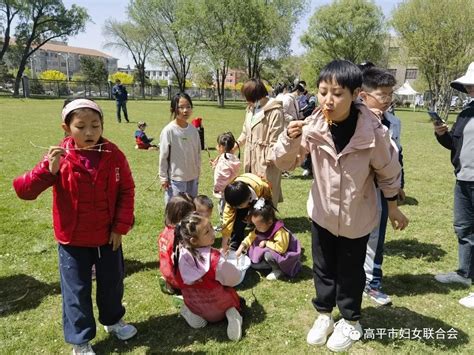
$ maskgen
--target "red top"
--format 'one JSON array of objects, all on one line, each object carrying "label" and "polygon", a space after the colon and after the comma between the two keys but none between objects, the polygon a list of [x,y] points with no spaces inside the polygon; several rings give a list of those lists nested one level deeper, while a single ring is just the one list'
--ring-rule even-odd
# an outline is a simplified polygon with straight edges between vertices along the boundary
[{"label": "red top", "polygon": [[[67,149],[75,147],[74,140],[70,137],[66,137],[59,145],[67,150],[67,154],[61,158],[59,171],[55,176],[49,172],[49,163],[47,156],[30,171],[18,177],[13,181],[13,185],[19,197],[26,200],[34,200],[38,195],[49,187],[53,185],[53,219],[55,238],[59,243],[86,247],[97,247],[108,243],[111,231],[124,235],[132,228],[134,221],[134,181],[126,158],[116,145],[104,139],[101,140],[102,148],[108,152],[81,152]],[[98,162],[96,153],[100,155]]]}]

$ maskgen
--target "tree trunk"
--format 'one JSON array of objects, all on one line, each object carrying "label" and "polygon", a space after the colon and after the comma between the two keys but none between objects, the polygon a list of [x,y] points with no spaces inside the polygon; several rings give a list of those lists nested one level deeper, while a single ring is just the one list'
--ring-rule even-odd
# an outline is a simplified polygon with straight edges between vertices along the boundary
[{"label": "tree trunk", "polygon": [[15,80],[13,96],[16,97],[20,96],[19,95],[19,89],[21,81],[22,76],[26,66],[26,61],[28,57],[23,56],[23,57],[21,60],[18,70]]}]

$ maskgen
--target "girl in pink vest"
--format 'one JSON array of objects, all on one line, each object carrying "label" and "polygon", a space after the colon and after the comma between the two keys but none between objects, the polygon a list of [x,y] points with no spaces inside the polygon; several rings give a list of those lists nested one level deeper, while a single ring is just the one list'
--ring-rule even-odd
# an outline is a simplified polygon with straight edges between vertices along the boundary
[{"label": "girl in pink vest", "polygon": [[283,221],[277,219],[275,215],[275,209],[271,201],[260,197],[248,213],[255,228],[243,241],[236,253],[238,258],[243,252],[248,251],[248,255],[252,262],[251,267],[255,269],[271,269],[271,272],[265,277],[269,280],[277,280],[284,274],[290,277],[295,277],[301,268],[300,255],[301,257],[301,247],[300,243],[284,225]]},{"label": "girl in pink vest", "polygon": [[195,329],[204,327],[209,322],[218,322],[226,317],[228,321],[227,334],[232,341],[238,341],[241,337],[242,318],[240,314],[240,299],[237,293],[232,287],[239,283],[241,274],[237,267],[225,260],[218,250],[212,247],[215,240],[215,234],[212,226],[208,219],[198,214],[194,211],[175,226],[175,246],[174,263],[175,271],[180,273],[183,283],[181,288],[184,304],[181,309],[181,314],[188,324]]},{"label": "girl in pink vest", "polygon": [[173,269],[173,252],[175,225],[181,221],[186,215],[196,210],[192,197],[186,193],[181,193],[172,197],[166,206],[165,211],[165,227],[158,237],[159,263],[159,268],[162,276],[159,278],[160,287],[163,293],[172,294],[178,293],[182,283],[179,273],[175,273]]}]

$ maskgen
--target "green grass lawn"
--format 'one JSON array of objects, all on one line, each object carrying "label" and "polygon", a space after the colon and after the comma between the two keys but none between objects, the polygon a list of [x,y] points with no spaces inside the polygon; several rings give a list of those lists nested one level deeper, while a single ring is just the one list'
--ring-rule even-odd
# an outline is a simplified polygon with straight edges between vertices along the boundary
[{"label": "green grass lawn", "polygon": [[[310,301],[315,292],[312,280],[310,230],[306,212],[306,202],[311,181],[301,178],[301,168],[296,171],[293,178],[283,180],[282,185],[285,202],[279,205],[280,215],[301,240],[304,250],[302,271],[295,280],[267,281],[262,273],[250,271],[238,291],[247,301],[248,308],[244,314],[244,334],[240,343],[231,343],[226,336],[226,321],[198,330],[190,329],[178,313],[171,297],[163,295],[159,290],[158,279],[156,237],[163,228],[164,210],[163,194],[156,179],[158,160],[157,152],[135,150],[133,134],[137,124],[117,124],[114,117],[115,103],[111,101],[100,101],[105,113],[105,136],[117,144],[125,153],[131,165],[136,185],[136,226],[124,240],[126,271],[124,303],[127,309],[126,320],[136,325],[139,333],[136,337],[124,343],[107,335],[98,323],[96,338],[91,342],[98,353],[122,352],[139,353],[171,352],[274,353],[307,353],[328,350],[307,345],[305,339],[316,315]],[[360,341],[351,349],[352,353],[456,353],[473,354],[474,312],[459,305],[458,300],[468,294],[469,290],[437,284],[432,277],[437,272],[454,270],[457,265],[457,244],[452,225],[453,174],[448,152],[435,141],[432,127],[425,113],[404,111],[399,113],[403,123],[402,143],[404,148],[407,203],[401,208],[411,221],[408,230],[401,232],[387,231],[384,267],[384,290],[393,298],[393,307],[378,307],[364,298],[362,326],[375,330],[374,339]],[[13,178],[32,168],[46,152],[31,145],[30,141],[39,146],[56,145],[62,138],[60,113],[62,105],[61,100],[29,100],[0,98],[0,353],[69,353],[71,348],[63,340],[61,321],[61,303],[56,245],[53,237],[51,211],[51,191],[44,192],[36,201],[23,201],[17,198],[12,187]],[[243,104],[230,104],[224,109],[217,109],[214,104],[195,102],[194,115],[204,117],[206,143],[213,148],[218,134],[230,130],[239,135],[243,120]],[[169,102],[134,101],[129,103],[131,122],[144,121],[148,122],[147,135],[157,137],[169,120]],[[212,172],[208,163],[208,153],[204,150],[200,192],[212,195]],[[410,339],[394,339],[390,328],[411,330]],[[440,332],[454,328],[457,332],[456,339],[449,339]],[[430,340],[430,328],[435,332]],[[214,222],[219,221],[215,210]]]}]

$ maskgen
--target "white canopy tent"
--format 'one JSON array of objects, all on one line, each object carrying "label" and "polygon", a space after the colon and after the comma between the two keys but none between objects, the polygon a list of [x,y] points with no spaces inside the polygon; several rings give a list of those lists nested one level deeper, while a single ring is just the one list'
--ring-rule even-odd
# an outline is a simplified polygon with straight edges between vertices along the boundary
[{"label": "white canopy tent", "polygon": [[412,96],[418,94],[418,92],[414,90],[408,81],[406,81],[403,85],[394,92],[396,95],[405,96]]},{"label": "white canopy tent", "polygon": [[395,95],[400,97],[401,101],[408,104],[408,103],[413,104],[415,100],[415,96],[419,93],[418,92],[414,90],[408,81],[406,81],[403,85],[396,90],[394,92]]}]

